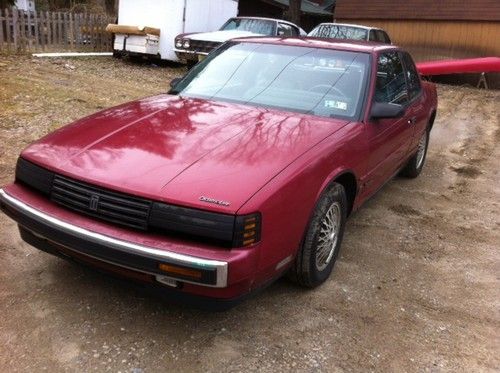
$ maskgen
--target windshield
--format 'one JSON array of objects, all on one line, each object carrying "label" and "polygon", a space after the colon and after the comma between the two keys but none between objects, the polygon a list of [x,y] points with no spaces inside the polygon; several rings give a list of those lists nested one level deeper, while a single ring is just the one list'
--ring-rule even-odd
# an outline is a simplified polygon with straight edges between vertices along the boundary
[{"label": "windshield", "polygon": [[354,118],[358,116],[361,109],[363,94],[368,72],[369,54],[305,47],[250,43],[238,43],[234,42],[225,45],[211,54],[187,74],[170,93],[177,93],[181,96],[234,102],[258,106],[269,107],[327,117]]},{"label": "windshield", "polygon": [[223,31],[231,30],[246,31],[258,34],[267,35],[271,36],[275,34],[275,22],[268,20],[254,19],[250,19],[232,18],[222,26],[220,30],[225,30]]},{"label": "windshield", "polygon": [[314,37],[327,38],[343,39],[358,40],[368,40],[368,31],[365,29],[351,26],[333,25],[324,24],[319,26],[310,32],[308,36]]}]

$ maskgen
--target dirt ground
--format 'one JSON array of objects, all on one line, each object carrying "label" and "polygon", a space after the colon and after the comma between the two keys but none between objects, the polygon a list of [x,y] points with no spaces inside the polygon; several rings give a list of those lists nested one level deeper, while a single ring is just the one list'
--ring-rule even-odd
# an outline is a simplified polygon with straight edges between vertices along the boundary
[{"label": "dirt ground", "polygon": [[[500,145],[500,91],[488,91],[462,87],[439,86],[439,109],[431,140],[427,163],[420,177],[414,180],[394,179],[349,220],[340,258],[332,276],[324,285],[311,291],[300,289],[282,279],[263,292],[227,312],[211,313],[170,304],[160,299],[145,295],[99,273],[45,254],[21,242],[15,224],[0,213],[0,371],[110,371],[114,372],[225,371],[408,371],[451,372],[496,371],[500,370]],[[105,107],[167,90],[169,80],[183,72],[182,68],[139,65],[110,59],[56,60],[36,60],[23,57],[0,57],[0,185],[11,182],[17,154],[31,141],[64,124]]]}]

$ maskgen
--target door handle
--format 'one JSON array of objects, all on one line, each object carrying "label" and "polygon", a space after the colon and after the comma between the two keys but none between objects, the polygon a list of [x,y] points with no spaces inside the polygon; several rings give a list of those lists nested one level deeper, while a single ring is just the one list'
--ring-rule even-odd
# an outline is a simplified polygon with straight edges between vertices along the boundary
[{"label": "door handle", "polygon": [[417,119],[416,117],[410,117],[412,118],[408,119],[408,124],[412,125],[416,123]]}]

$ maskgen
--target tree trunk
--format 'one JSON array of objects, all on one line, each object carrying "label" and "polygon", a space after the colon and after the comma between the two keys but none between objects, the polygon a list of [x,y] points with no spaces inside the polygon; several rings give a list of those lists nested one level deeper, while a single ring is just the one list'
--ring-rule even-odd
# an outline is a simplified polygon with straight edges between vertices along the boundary
[{"label": "tree trunk", "polygon": [[288,17],[290,21],[291,22],[296,24],[296,25],[300,26],[301,16],[301,4],[302,0],[290,0],[289,12]]}]

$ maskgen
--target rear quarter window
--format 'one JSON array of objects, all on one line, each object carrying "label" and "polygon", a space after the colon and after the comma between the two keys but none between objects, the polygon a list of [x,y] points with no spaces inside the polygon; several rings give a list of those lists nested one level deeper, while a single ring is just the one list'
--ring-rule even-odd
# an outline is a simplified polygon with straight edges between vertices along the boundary
[{"label": "rear quarter window", "polygon": [[406,76],[408,87],[408,91],[409,99],[411,100],[420,94],[421,90],[421,84],[419,75],[415,65],[411,56],[406,52],[402,52],[402,56],[406,71]]}]

